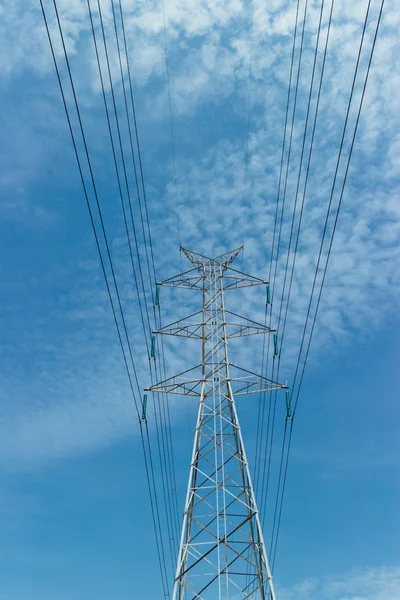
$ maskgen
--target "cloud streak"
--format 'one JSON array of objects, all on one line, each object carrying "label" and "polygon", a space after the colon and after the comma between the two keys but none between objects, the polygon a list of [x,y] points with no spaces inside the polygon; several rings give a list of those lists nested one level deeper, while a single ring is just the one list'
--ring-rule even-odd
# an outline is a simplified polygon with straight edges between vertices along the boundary
[{"label": "cloud streak", "polygon": [[345,574],[334,576],[323,581],[312,578],[305,579],[301,582],[295,585],[290,589],[279,589],[279,595],[284,600],[315,600],[376,600],[395,600],[399,597],[400,591],[400,570],[398,566],[388,567],[372,568],[361,570],[355,570]]},{"label": "cloud streak", "polygon": [[[171,81],[177,154],[178,204],[171,172],[162,15],[159,2],[141,4],[126,2],[128,41],[132,59],[157,270],[159,280],[175,274],[179,269],[178,243],[209,255],[237,246],[245,239],[244,268],[265,278],[269,268],[294,16],[293,5],[279,1],[256,6],[252,74],[252,107],[249,146],[248,195],[245,202],[245,156],[247,88],[249,72],[249,5],[235,0],[227,2],[166,2]],[[46,281],[48,294],[53,295],[58,284],[63,291],[63,310],[53,303],[46,314],[38,311],[30,330],[16,307],[6,328],[10,339],[17,332],[27,353],[37,357],[29,363],[33,376],[25,379],[19,347],[1,365],[10,405],[18,397],[18,410],[8,410],[1,423],[3,452],[20,464],[85,452],[131,434],[133,411],[127,396],[127,384],[93,248],[90,266],[84,268],[76,256],[71,258],[71,270],[60,273],[53,264],[54,283]],[[396,70],[398,11],[390,6],[385,12],[322,303],[311,359],[318,366],[331,352],[340,353],[343,346],[376,329],[395,312],[400,282],[396,266],[400,260],[398,136],[393,135],[399,109],[399,74]],[[60,189],[74,167],[64,147],[67,133],[61,112],[49,110],[56,100],[52,68],[40,12],[15,1],[3,22],[1,72],[14,92],[23,73],[29,73],[29,91],[40,85],[40,107],[34,114],[21,104],[21,129],[16,116],[9,130],[20,132],[1,185],[10,199],[17,179],[23,184],[23,199],[17,208],[14,198],[3,209],[3,217],[29,227],[40,204],[30,198],[30,186],[39,182],[55,154],[68,168],[47,171]],[[350,5],[337,0],[305,208],[284,349],[283,379],[291,378],[305,316],[355,58],[366,2]],[[115,178],[110,166],[110,153],[85,2],[58,2],[100,189],[130,327],[143,388],[148,382],[147,366],[122,227]],[[310,2],[288,181],[276,291],[280,297],[294,200],[319,5]],[[37,221],[45,232],[74,226],[74,212],[43,198]],[[196,307],[196,299],[188,296],[182,309],[180,295],[163,291],[163,318],[165,323]],[[240,296],[241,313],[261,322],[264,317],[263,292]],[[167,344],[167,362],[170,374],[183,368],[186,361],[195,360],[195,352]],[[121,114],[122,98],[113,39],[110,5],[102,2]],[[259,345],[243,346],[242,359],[249,364],[259,355]],[[85,228],[80,234],[75,253],[86,251],[90,232]],[[46,140],[30,160],[23,148],[35,148],[42,139]],[[75,195],[80,194],[78,183],[67,182],[65,189]],[[324,13],[324,36],[328,15],[328,3]],[[32,35],[21,38],[20,32],[29,29]],[[178,211],[181,225],[181,241],[178,237]],[[55,34],[58,58],[62,50]],[[18,147],[26,158],[18,160]],[[54,135],[55,125],[65,128]],[[323,57],[319,51],[318,70]]]}]

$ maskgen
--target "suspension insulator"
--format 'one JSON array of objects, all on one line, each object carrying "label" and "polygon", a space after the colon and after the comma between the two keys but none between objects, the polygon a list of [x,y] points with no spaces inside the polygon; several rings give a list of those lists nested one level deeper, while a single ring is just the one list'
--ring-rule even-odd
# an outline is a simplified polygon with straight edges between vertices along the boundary
[{"label": "suspension insulator", "polygon": [[155,303],[156,306],[159,306],[160,302],[160,290],[159,286],[156,286]]},{"label": "suspension insulator", "polygon": [[153,334],[151,341],[151,357],[154,358],[155,356],[155,337]]},{"label": "suspension insulator", "polygon": [[142,420],[145,421],[146,419],[147,401],[147,394],[144,394],[142,406]]},{"label": "suspension insulator", "polygon": [[273,334],[274,348],[274,356],[278,356],[279,354],[278,345],[278,341],[277,334],[275,333]]},{"label": "suspension insulator", "polygon": [[266,304],[271,304],[270,292],[270,288],[269,284],[267,284],[266,289]]},{"label": "suspension insulator", "polygon": [[286,392],[286,398],[287,414],[287,418],[291,418],[291,396],[288,390]]}]

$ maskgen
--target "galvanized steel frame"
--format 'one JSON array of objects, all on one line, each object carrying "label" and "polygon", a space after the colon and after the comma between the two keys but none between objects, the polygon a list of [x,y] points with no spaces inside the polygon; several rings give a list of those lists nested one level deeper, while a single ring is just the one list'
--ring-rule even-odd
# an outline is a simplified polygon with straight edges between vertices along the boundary
[{"label": "galvanized steel frame", "polygon": [[[200,398],[173,593],[173,600],[246,600],[276,600],[274,588],[234,398],[238,395],[281,389],[287,387],[229,363],[228,352],[228,338],[272,332],[268,327],[225,310],[224,295],[225,289],[235,289],[268,283],[262,280],[229,267],[242,248],[213,258],[182,249],[194,266],[191,270],[164,281],[160,285],[203,290],[203,306],[202,310],[159,330],[160,334],[202,339],[202,364],[150,387],[148,391],[182,394]],[[240,376],[231,376],[231,371],[237,371]]]}]

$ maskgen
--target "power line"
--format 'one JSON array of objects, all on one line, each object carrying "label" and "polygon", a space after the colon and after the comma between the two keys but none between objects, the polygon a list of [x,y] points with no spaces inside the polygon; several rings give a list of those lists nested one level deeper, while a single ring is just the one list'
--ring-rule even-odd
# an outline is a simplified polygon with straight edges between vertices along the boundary
[{"label": "power line", "polygon": [[[255,11],[254,0],[251,0],[250,35],[250,46],[249,69],[248,79],[247,102],[247,117],[246,130],[245,153],[245,183],[243,207],[243,235],[242,244],[243,248],[242,253],[242,271],[244,271],[245,241],[245,236],[247,224],[248,185],[248,174],[249,152],[249,143],[251,124],[251,91],[253,55],[254,29],[254,17]],[[243,289],[241,293],[240,311],[241,313],[243,297]]]},{"label": "power line", "polygon": [[[274,253],[277,224],[281,184],[284,160],[286,141],[287,124],[288,120],[291,93],[294,61],[297,33],[300,0],[297,0],[296,16],[291,57],[291,61],[287,97],[283,134],[279,177],[275,211],[271,256],[269,268],[268,281],[271,282],[272,269]],[[262,412],[262,422],[260,434],[256,441],[255,472],[255,488],[259,489],[262,451],[262,443],[264,430],[265,400],[265,395],[260,395],[259,402],[259,413]],[[262,357],[266,356],[266,366],[262,363],[262,372],[267,374],[268,368],[270,345],[270,336],[268,336],[267,352],[265,354],[265,336],[263,343],[263,350]],[[275,283],[271,288],[272,292],[270,300],[270,311],[269,326],[271,329],[272,321],[272,310],[273,298]],[[268,303],[266,303],[265,314],[265,322],[267,318]],[[269,416],[271,409],[271,395],[269,395]],[[266,449],[263,456],[266,458]],[[260,410],[261,403],[264,407]],[[269,431],[269,424],[267,431]],[[262,499],[260,506],[262,506]]]},{"label": "power line", "polygon": [[[317,316],[332,247],[347,178],[353,150],[363,103],[373,56],[384,6],[384,0],[382,0],[378,17],[371,49],[361,97],[358,109],[356,121],[354,128],[344,176],[342,184],[328,251],[327,255],[321,284],[308,343],[306,357],[303,366],[295,402],[292,413],[283,478],[283,483],[277,522],[277,528],[274,548],[272,556],[272,569],[275,563],[284,496],[287,478],[288,465],[291,446],[293,427],[293,421],[297,408],[302,383]],[[337,168],[339,164],[341,152],[343,147],[344,139],[357,75],[370,8],[370,3],[369,1],[366,13],[357,60],[344,128],[338,157]],[[330,201],[331,202],[336,180],[337,170],[335,170],[335,174]],[[283,463],[283,455],[282,453],[281,468]],[[286,421],[285,430],[286,433]]]},{"label": "power line", "polygon": [[[282,330],[282,335],[280,335],[280,327],[288,270],[296,213],[299,187],[300,183],[303,161],[310,111],[313,88],[315,72],[318,54],[318,49],[321,30],[323,12],[324,4],[324,0],[322,0],[321,5],[316,43],[312,71],[307,108],[300,159],[298,171],[297,186],[292,214],[289,242],[287,248],[286,260],[282,290],[277,327],[277,332],[280,337],[280,356],[282,352],[283,341],[286,319]],[[284,192],[285,199],[287,189],[290,155],[290,151],[292,140],[293,127],[295,118],[295,110],[294,108],[293,116],[288,160],[286,172]],[[298,88],[300,69],[299,67],[296,86],[296,91]],[[330,23],[329,20],[328,31],[326,41],[329,39]],[[302,40],[302,47],[304,36],[304,27],[303,25]],[[320,83],[322,84],[322,80],[323,70],[321,73]],[[307,0],[306,1],[306,7],[305,12],[307,9]],[[282,210],[282,218],[283,216],[283,208]],[[301,55],[299,66],[301,62]]]},{"label": "power line", "polygon": [[[155,404],[155,415],[158,411],[160,426],[160,433],[156,422],[157,443],[159,448],[159,454],[163,495],[165,500],[165,509],[169,541],[172,555],[171,539],[174,537],[171,533],[173,525],[170,523],[174,521],[172,509],[173,501],[171,497],[172,492],[170,486],[166,487],[166,482],[170,480],[168,472],[171,473],[171,459],[169,446],[165,438],[164,431],[167,427],[165,425],[165,414],[162,413],[160,403]],[[135,175],[142,227],[143,235],[150,286],[152,278],[150,267],[149,254],[145,232],[138,179],[133,147],[133,143],[127,102],[127,98],[124,73],[123,72],[118,32],[114,7],[112,2],[112,10],[118,57],[123,90],[125,109],[128,127],[131,151]],[[143,293],[145,300],[148,320],[149,334],[151,336],[152,330],[150,323],[142,270],[140,270]],[[151,291],[155,325],[157,320],[153,291]],[[153,382],[151,353],[149,353],[151,378]],[[143,171],[141,168],[142,182],[142,188],[145,194],[145,188],[143,175]],[[100,18],[102,23],[103,37],[104,43],[106,47],[102,17],[100,11]],[[154,355],[154,368],[157,377],[157,363]],[[136,140],[140,150],[139,140],[136,126]],[[109,65],[107,50],[106,52],[108,69]],[[137,245],[137,238],[135,237],[137,252],[139,253]],[[155,271],[153,271],[154,281],[156,280]],[[130,58],[126,54],[127,64]],[[138,260],[140,266],[140,257],[138,253]],[[112,87],[111,74],[110,76],[110,82]],[[120,4],[121,13],[122,15],[122,8]],[[121,146],[121,152],[123,152],[122,145]]]},{"label": "power line", "polygon": [[[302,28],[301,40],[295,87],[294,99],[292,117],[290,131],[288,154],[286,164],[286,171],[285,175],[283,197],[281,207],[281,213],[279,227],[278,240],[274,276],[274,286],[275,286],[278,263],[281,240],[286,197],[288,177],[290,164],[294,128],[297,104],[300,75],[303,53],[305,29],[308,5],[308,0],[305,0],[305,4]],[[285,269],[285,275],[286,277],[287,268]]]},{"label": "power line", "polygon": [[[319,84],[311,137],[303,191],[298,225],[297,228],[296,239],[289,283],[288,295],[287,299],[282,332],[281,342],[283,345],[283,340],[291,297],[291,293],[296,262],[303,215],[307,188],[309,179],[309,174],[313,149],[321,95],[324,74],[329,40],[332,20],[333,11],[335,0],[331,0],[331,5],[327,29],[327,33],[324,51]],[[301,170],[303,159],[303,153],[305,137],[304,137],[298,178],[296,190],[296,204],[300,184]],[[308,122],[310,103],[307,109],[307,117],[306,122]],[[318,32],[318,38],[320,33],[320,28]],[[311,88],[310,90],[310,100],[311,98]],[[325,4],[323,0],[322,7]]]},{"label": "power line", "polygon": [[[132,351],[126,323],[122,306],[122,303],[117,283],[108,240],[106,233],[96,185],[83,126],[81,115],[74,85],[63,33],[59,16],[56,0],[53,0],[54,7],[65,59],[70,83],[82,138],[91,181],[93,188],[97,209],[99,216],[104,242],[105,242],[106,250],[118,303],[131,362],[138,390],[140,394],[140,388],[136,370],[133,359]],[[50,32],[48,32],[49,39],[51,42]],[[61,86],[61,78],[59,82]]]},{"label": "power line", "polygon": [[293,384],[293,389],[295,388],[302,351],[306,334],[307,327],[319,269],[319,267],[322,255],[329,219],[333,198],[335,186],[339,168],[340,161],[344,145],[344,143],[355,86],[361,55],[370,8],[371,0],[369,0],[361,38],[353,80],[347,108],[345,120],[340,143],[333,181],[322,235],[314,277],[304,326],[300,348],[297,361]]},{"label": "power line", "polygon": [[[144,286],[143,272],[140,259],[140,255],[136,230],[133,214],[132,203],[127,173],[125,157],[123,147],[115,96],[114,87],[109,59],[108,46],[106,38],[100,0],[97,0],[103,43],[105,52],[106,62],[110,85],[111,94],[117,131],[117,134],[122,163],[126,191],[130,213],[135,245],[137,256],[140,278],[146,314],[149,330],[151,333],[151,328],[145,285]],[[88,8],[91,16],[90,0],[87,0]],[[93,37],[95,41],[95,33],[93,28]],[[127,230],[127,235],[129,240],[129,234]],[[99,64],[99,70],[101,70],[100,63]],[[97,53],[97,59],[99,58]]]},{"label": "power line", "polygon": [[171,148],[173,167],[173,178],[175,191],[176,207],[178,230],[179,244],[181,247],[181,234],[180,211],[180,207],[177,182],[176,160],[174,131],[172,103],[171,96],[170,73],[169,64],[168,47],[167,30],[165,8],[164,0],[161,0],[162,15],[163,21],[164,44],[165,60],[167,84],[167,89],[169,112]]},{"label": "power line", "polygon": [[[164,50],[165,58],[165,64],[167,84],[167,91],[169,115],[171,150],[173,169],[173,178],[175,194],[176,211],[178,231],[179,246],[181,249],[182,243],[180,204],[178,190],[176,160],[175,141],[174,120],[173,115],[171,85],[170,70],[168,46],[167,23],[164,0],[161,0],[161,5],[163,24]],[[172,466],[173,483],[175,492],[174,497],[175,511],[179,530],[179,523],[176,478],[174,461],[170,414],[168,396],[166,395],[165,404],[167,408],[167,429],[169,436],[169,443]],[[166,377],[166,370],[164,344],[164,340],[161,338],[161,344],[162,360],[164,376]],[[161,329],[161,312],[159,306],[158,311],[158,324]],[[183,290],[182,289],[181,301],[183,311],[184,307]],[[182,273],[182,256],[180,251],[180,267]]]},{"label": "power line", "polygon": [[[98,237],[81,164],[67,104],[52,40],[42,0],[40,0],[42,12],[49,41],[54,64],[62,98],[80,174],[81,180],[99,255],[102,268],[117,330],[121,348],[133,398],[140,426],[142,442],[144,447],[143,431],[141,425],[139,409],[129,369],[112,296]],[[137,386],[140,394],[140,389],[137,377],[123,310],[116,279],[101,209],[87,145],[78,102],[75,90],[63,33],[56,2],[53,0],[54,7],[61,39],[71,87],[83,142],[98,212],[114,285],[117,296],[120,312]],[[157,546],[163,551],[162,544],[161,529],[157,527],[155,519],[153,518]],[[165,596],[169,596],[163,573],[163,561],[160,557],[160,572]],[[153,501],[146,455],[144,455],[151,502]],[[154,470],[151,462],[152,478],[154,482]]]},{"label": "power line", "polygon": [[171,514],[171,501],[170,496],[167,492],[167,485],[166,480],[168,479],[167,468],[165,460],[166,456],[164,438],[163,433],[164,429],[161,420],[161,402],[158,397],[154,402],[154,408],[155,424],[159,463],[160,463],[161,479],[162,489],[164,501],[168,535],[168,540],[170,551],[170,555],[172,570],[172,578],[174,575],[176,556],[176,549],[174,550],[172,542],[174,535],[171,525],[170,512]]},{"label": "power line", "polygon": [[[300,381],[293,410],[293,416],[296,411],[308,356],[317,316],[331,252],[346,183],[357,131],[365,94],[380,24],[385,0],[382,0],[371,49],[365,78],[361,97],[358,109],[356,121],[354,129],[341,190],[335,217],[321,283],[309,338],[307,348],[305,360],[302,369]],[[357,63],[352,86],[346,118],[337,162],[328,211],[329,212],[334,191],[336,180],[348,119],[359,65],[363,42],[367,23],[371,0],[369,0],[362,36],[360,47],[357,59]],[[326,220],[324,229],[323,238],[321,242],[320,253],[321,254],[327,224]],[[320,254],[319,256],[316,271],[317,275],[320,259]],[[313,292],[314,290],[316,276],[315,274],[313,285]],[[304,333],[303,331],[302,346],[304,341]],[[297,375],[298,363],[295,370]],[[308,310],[307,319],[309,314]]]},{"label": "power line", "polygon": [[[288,427],[288,419],[285,420],[284,438],[282,448],[281,460],[279,470],[279,478],[280,480],[283,472],[282,490],[280,500],[275,539],[275,544],[271,538],[271,553],[272,551],[271,559],[272,571],[274,570],[280,529],[282,512],[285,493],[289,460],[292,439],[293,423],[293,417],[290,420],[290,426],[287,446],[286,449],[286,453],[284,452],[286,436]],[[275,522],[275,515],[274,520]]]},{"label": "power line", "polygon": [[[261,426],[257,425],[255,466],[255,484],[257,492],[261,486],[261,496],[259,507],[263,527],[265,522],[272,457],[276,413],[277,393],[269,392],[267,427],[264,446],[263,445],[265,422],[265,406],[266,394],[260,395],[258,411],[261,416]],[[286,144],[287,126],[289,117],[290,99],[291,95],[296,43],[299,21],[300,0],[298,0],[297,5],[291,59],[282,146],[278,187],[276,202],[273,235],[268,279],[271,283],[272,268],[274,257],[278,218],[279,201],[281,193],[282,178]],[[282,206],[281,219],[273,280],[271,287],[271,298],[266,300],[265,315],[265,323],[267,322],[268,304],[270,304],[269,322],[268,326],[271,330],[272,322],[273,302],[275,294],[275,289],[284,204]],[[286,181],[289,164],[295,112],[299,76],[304,36],[305,19],[307,7],[307,0],[303,22],[303,28],[296,86],[289,150],[289,155],[287,160]],[[267,350],[265,353],[265,336],[263,341],[262,360],[262,372],[268,373],[270,345],[270,336],[268,336]],[[272,380],[275,366],[275,352],[272,361]],[[286,193],[286,184],[283,202],[284,203]],[[261,463],[263,463],[263,467],[261,471]]]},{"label": "power line", "polygon": [[[289,139],[288,154],[286,162],[286,173],[284,179],[284,188],[281,206],[281,212],[279,225],[278,238],[271,295],[270,328],[272,323],[273,301],[275,294],[275,290],[280,247],[282,234],[283,218],[285,206],[287,184],[292,144],[297,102],[300,74],[302,61],[304,42],[305,27],[308,4],[308,0],[306,0],[304,10],[302,25],[301,37],[294,93],[293,107]],[[273,448],[277,397],[277,393],[274,394],[272,413],[271,432],[269,438],[269,451],[266,443],[265,447],[266,451],[265,455],[269,454],[263,470],[262,497],[261,504],[264,523],[265,518],[269,487],[271,465]],[[271,375],[271,379],[274,380],[275,370],[275,365],[277,364],[277,377],[279,373],[280,358],[276,361],[277,352],[275,348],[272,364]],[[297,6],[295,35],[293,51],[295,47],[295,41],[297,32],[299,3]],[[279,197],[281,182],[281,171],[280,174],[278,195]],[[287,122],[285,119],[285,133]]]},{"label": "power line", "polygon": [[[280,351],[278,359],[278,363],[277,378],[279,375],[280,365],[283,348],[283,343],[287,316],[296,255],[301,223],[301,219],[304,205],[305,193],[308,177],[318,111],[323,78],[330,31],[334,0],[332,0],[326,38],[322,65],[313,127],[306,175],[306,179],[300,216],[293,262],[290,280],[289,290],[282,333],[280,337]],[[299,168],[297,184],[290,235],[290,239],[288,247],[284,281],[282,292],[277,330],[279,335],[279,328],[281,317],[290,250],[301,174],[311,103],[316,65],[319,45],[324,5],[324,0],[322,0],[321,5],[317,36],[308,101],[307,110]],[[278,507],[282,477],[284,466],[284,457],[286,441],[288,417],[285,420],[284,432],[283,436],[277,488],[275,504],[271,537],[271,555],[272,565],[274,565],[279,529],[276,529],[278,513]],[[286,476],[290,445],[289,441],[286,458],[285,471],[283,482],[286,482]],[[283,502],[284,489],[283,487],[281,498],[281,507]],[[276,539],[274,544],[274,537],[276,533]],[[281,514],[281,508],[279,514]]]},{"label": "power line", "polygon": [[[98,7],[102,34],[107,66],[117,131],[124,176],[129,205],[137,255],[141,283],[147,319],[149,337],[153,328],[151,327],[145,287],[136,231],[133,215],[126,164],[122,142],[121,133],[111,70],[109,57],[108,46],[105,34],[104,23],[101,8],[98,0]],[[156,413],[158,409],[159,414],[161,433],[161,442],[162,450],[161,452],[159,431],[157,426],[157,442],[159,446],[160,467],[162,474],[162,485],[164,498],[166,498],[165,505],[167,528],[170,532],[172,515],[170,515],[171,506],[170,491],[169,486],[166,490],[167,473],[164,477],[164,470],[168,471],[167,462],[167,456],[169,462],[169,450],[164,438],[164,429],[162,424],[163,420],[160,407],[156,405]],[[114,29],[116,37],[118,55],[123,87],[125,104],[130,140],[132,143],[129,115],[127,108],[127,103],[125,83],[122,67],[117,27],[116,28],[115,12],[113,8],[113,13]],[[88,0],[88,5],[92,28],[92,32],[96,50],[96,54],[103,93],[104,102],[109,124],[109,119],[104,87],[92,16],[90,5]],[[117,166],[111,128],[110,123],[109,128],[110,138],[112,142],[113,152],[117,176],[119,182],[118,166]],[[140,195],[136,169],[134,160],[133,147],[131,143],[132,159],[133,159],[137,190],[140,201]],[[151,377],[153,382],[152,369],[151,352],[149,352],[149,346],[146,340]],[[140,293],[138,288],[136,275],[132,257],[132,264],[136,285],[138,299],[140,304]],[[141,310],[142,323],[145,336],[146,336],[146,329],[143,317],[143,313]],[[129,232],[126,224],[126,233],[129,246],[130,246]],[[144,243],[146,251],[146,256],[148,257],[146,237],[144,235]],[[125,216],[121,189],[119,186],[121,198],[121,202]],[[151,282],[150,267],[148,259],[147,264],[149,271],[150,282]],[[171,544],[171,535],[169,534],[169,539]],[[157,372],[156,363],[155,362],[155,368]],[[155,311],[154,316],[156,320]]]},{"label": "power line", "polygon": [[[117,24],[115,9],[113,0],[111,0],[112,13],[113,17],[114,30],[117,48],[118,59],[123,92],[125,111],[128,128],[129,140],[136,185],[136,189],[138,201],[145,253],[151,293],[153,299],[152,285],[155,285],[155,278],[152,283],[152,277],[150,265],[150,261],[146,236],[144,221],[141,195],[139,183],[138,172],[135,155],[130,115],[129,115],[127,94],[124,70],[122,64],[121,52]],[[140,149],[133,98],[133,92],[131,95],[131,102],[134,119],[135,130],[136,134],[137,150],[139,159],[140,173],[142,177],[142,188],[145,197],[145,192],[142,166],[141,161]],[[125,47],[125,56],[128,69],[128,74],[130,77],[129,62],[129,58]],[[121,3],[119,3],[121,14],[121,26],[123,22]],[[149,240],[152,251],[151,235]],[[149,231],[149,222],[148,229]]]},{"label": "power line", "polygon": [[[168,585],[168,580],[165,556],[161,531],[161,526],[157,494],[154,472],[154,468],[150,443],[150,439],[147,422],[146,420],[145,425],[147,446],[147,450],[145,446],[145,436],[143,435],[142,424],[140,424],[143,453],[145,460],[146,470],[153,523],[156,534],[156,540],[158,559],[162,581],[164,596],[169,598]],[[150,468],[148,469],[146,454],[148,452]],[[157,530],[159,534],[157,537]]]},{"label": "power line", "polygon": [[[145,215],[150,252],[148,250],[141,199],[141,194],[138,183],[138,175],[134,153],[128,107],[124,72],[122,66],[121,54],[115,10],[112,2],[112,10],[114,26],[124,98],[125,110],[127,118],[131,150],[136,182],[142,228],[150,286],[152,281],[156,284],[156,275],[152,239],[147,204],[147,200],[136,115],[129,55],[127,47],[127,43],[122,5],[119,0],[119,8],[125,56],[128,73],[130,96],[138,157],[142,191],[145,210]],[[167,524],[169,530],[175,529],[175,534],[169,534],[169,539],[179,537],[178,511],[176,491],[176,480],[171,429],[171,423],[168,398],[163,395],[161,403],[156,403],[155,408],[158,412],[161,436],[160,436],[157,428],[157,440],[159,445],[161,439],[161,444],[163,451],[159,453],[163,487],[163,495],[166,500],[165,505]],[[166,379],[164,348],[164,342],[161,338],[161,355],[156,345],[155,349],[154,364],[156,377],[158,377],[158,370],[163,368]],[[160,311],[157,313],[153,289],[151,293],[155,325],[161,328],[161,320]],[[156,355],[161,360],[158,369]],[[151,258],[152,274],[149,257],[149,253]],[[175,482],[168,486],[167,482]]]},{"label": "power line", "polygon": [[[113,158],[123,217],[125,227],[125,231],[128,243],[130,258],[134,279],[138,300],[139,309],[143,328],[144,340],[149,355],[149,343],[146,334],[146,328],[144,318],[141,298],[133,255],[124,200],[115,147],[105,89],[100,60],[91,7],[89,0],[87,0],[87,4],[88,8],[92,34],[101,86],[104,105]],[[128,186],[127,177],[121,143],[120,132],[116,108],[114,92],[112,87],[113,102],[114,106],[114,115],[116,120],[120,142],[120,149],[124,166],[125,174],[125,178],[128,195],[128,200],[131,207],[130,196]],[[109,69],[109,75],[111,86],[111,73]],[[108,60],[108,54],[106,49],[107,62]],[[132,220],[133,223],[133,215]]]},{"label": "power line", "polygon": [[[119,0],[119,5],[125,55],[128,74],[129,88],[134,124],[140,174],[145,212],[145,218],[149,243],[154,285],[157,283],[151,230],[148,209],[147,197],[143,169],[136,115],[135,105],[133,95],[133,87],[127,43],[122,5],[121,1]],[[164,412],[164,426],[167,438],[167,449],[163,456],[167,458],[169,470],[172,475],[169,479],[173,481],[173,502],[175,506],[175,520],[178,520],[178,510],[176,488],[177,490],[171,427],[171,422],[168,396],[163,397],[163,407],[166,407],[166,416]],[[155,322],[157,327],[161,328],[161,314],[159,304],[157,312],[154,295],[152,290],[152,295],[153,309]],[[166,376],[164,341],[161,337],[161,350],[160,367],[163,369],[164,379]],[[143,211],[140,210],[146,252],[146,256],[148,256],[146,237],[144,230],[143,215]],[[150,267],[148,263],[149,277],[151,282]],[[141,209],[140,195],[138,190],[139,201],[139,205]],[[172,108],[169,115],[172,120]],[[115,12],[113,14],[115,23]],[[158,353],[157,346],[155,351]],[[173,128],[171,132],[173,136]],[[180,525],[177,525],[178,530]],[[178,537],[178,532],[175,537]],[[157,362],[155,364],[157,369]],[[160,418],[162,422],[161,413]]]},{"label": "power line", "polygon": [[[154,284],[156,283],[155,268],[155,264],[149,215],[148,210],[147,197],[144,182],[143,168],[141,155],[135,105],[133,94],[133,87],[129,56],[127,44],[123,12],[121,0],[118,1],[120,12],[121,24],[123,36],[125,54],[128,74],[129,89],[135,132],[136,141],[138,156],[139,168],[141,177],[143,194],[143,198],[145,210],[145,215],[150,248],[150,252],[154,276]],[[139,202],[140,200],[140,194],[139,196]]]},{"label": "power line", "polygon": [[[75,137],[63,87],[62,85],[60,73],[54,50],[44,6],[42,0],[40,0],[41,8],[49,43],[63,104],[66,116],[77,163],[86,203],[98,253],[102,271],[111,307],[124,362],[135,407],[138,418],[140,420],[139,408],[126,356],[121,334],[120,327],[118,323],[116,312],[107,275],[104,261],[101,250],[100,243],[96,228],[93,214],[89,199],[89,196],[83,173],[82,165],[80,160]],[[111,256],[108,254],[109,260]]]}]

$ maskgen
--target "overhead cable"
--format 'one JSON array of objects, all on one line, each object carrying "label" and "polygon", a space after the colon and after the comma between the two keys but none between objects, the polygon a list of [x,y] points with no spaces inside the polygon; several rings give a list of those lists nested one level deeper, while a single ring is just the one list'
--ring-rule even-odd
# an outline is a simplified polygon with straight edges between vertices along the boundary
[{"label": "overhead cable", "polygon": [[[42,12],[61,94],[80,174],[81,180],[98,251],[102,269],[117,330],[120,344],[128,377],[141,432],[142,442],[144,443],[143,433],[141,425],[139,409],[122,338],[112,295],[98,236],[81,163],[74,134],[58,65],[44,7],[43,0],[40,0]],[[122,323],[126,338],[135,379],[139,392],[140,390],[132,353],[123,310],[115,275],[114,269],[98,196],[82,121],[67,53],[56,1],[53,2],[67,67],[81,134],[83,142],[100,221],[113,281],[118,301]],[[167,581],[164,577],[162,566],[163,561],[160,555],[160,564],[164,595],[168,597]],[[148,464],[145,455],[145,464],[151,502],[153,502],[151,486],[151,476],[148,468]],[[157,532],[156,522],[154,521],[156,536],[157,548],[160,548]],[[154,471],[152,476],[154,480]]]},{"label": "overhead cable", "polygon": [[[316,307],[313,319],[311,331],[309,336],[305,360],[302,368],[300,380],[292,412],[292,417],[290,425],[289,438],[283,476],[283,487],[280,501],[277,524],[277,530],[273,552],[272,563],[274,566],[276,557],[278,539],[282,513],[284,494],[286,485],[288,466],[291,444],[293,428],[293,420],[296,412],[308,356],[318,312],[329,261],[346,183],[360,117],[363,104],[371,66],[375,48],[385,0],[381,0],[379,13],[375,28],[374,36],[370,52],[366,74],[364,80],[361,97],[358,108],[356,121],[353,132],[338,204],[326,259]],[[329,211],[334,190],[340,158],[343,147],[344,139],[356,81],[370,9],[370,1],[367,8],[353,80],[343,132],[334,179],[328,211]]]}]

